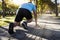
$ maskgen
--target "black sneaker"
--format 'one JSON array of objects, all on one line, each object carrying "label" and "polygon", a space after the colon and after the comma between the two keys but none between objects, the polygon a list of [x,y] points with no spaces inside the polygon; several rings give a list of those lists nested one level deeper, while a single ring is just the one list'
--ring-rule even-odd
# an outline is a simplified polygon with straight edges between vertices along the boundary
[{"label": "black sneaker", "polygon": [[27,29],[27,23],[25,22],[23,22],[22,25],[24,29]]},{"label": "black sneaker", "polygon": [[14,33],[13,29],[14,27],[14,23],[10,23],[9,26],[8,34],[9,32],[9,34],[13,34]]}]

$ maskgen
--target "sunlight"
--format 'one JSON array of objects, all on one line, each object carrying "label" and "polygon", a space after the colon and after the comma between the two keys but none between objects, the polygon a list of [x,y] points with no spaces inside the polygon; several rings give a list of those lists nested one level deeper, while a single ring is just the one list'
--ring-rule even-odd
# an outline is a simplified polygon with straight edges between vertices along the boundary
[{"label": "sunlight", "polygon": [[0,0],[1,3],[3,1],[1,0]]},{"label": "sunlight", "polygon": [[12,2],[17,5],[18,5],[28,2],[28,0],[13,0]]}]

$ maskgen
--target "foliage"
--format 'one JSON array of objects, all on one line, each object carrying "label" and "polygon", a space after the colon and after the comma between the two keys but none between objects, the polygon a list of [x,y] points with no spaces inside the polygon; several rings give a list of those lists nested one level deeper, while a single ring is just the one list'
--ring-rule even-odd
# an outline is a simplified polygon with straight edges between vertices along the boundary
[{"label": "foliage", "polygon": [[56,5],[50,0],[36,0],[38,1],[37,4],[38,8],[37,6],[37,10],[42,12],[48,10],[54,10],[56,8],[54,6]]},{"label": "foliage", "polygon": [[6,2],[8,8],[10,8],[12,10],[16,10],[18,7],[19,6],[12,3],[9,3],[12,1],[7,1],[9,2]]},{"label": "foliage", "polygon": [[18,5],[16,5],[10,2],[13,0],[5,0],[6,6],[6,10],[16,10],[18,7]]},{"label": "foliage", "polygon": [[2,3],[0,1],[0,10],[2,10]]},{"label": "foliage", "polygon": [[[37,7],[37,11],[42,13],[43,12],[47,10],[55,10],[55,6],[57,6],[50,0],[35,0],[37,1],[34,0],[37,4],[36,3]],[[15,11],[18,7],[19,6],[10,2],[13,0],[5,0],[6,5],[6,9],[7,11],[12,10],[13,11],[14,10]]]},{"label": "foliage", "polygon": [[7,26],[10,22],[14,22],[15,15],[13,16],[7,16],[4,18],[1,17],[0,20],[0,26]]}]

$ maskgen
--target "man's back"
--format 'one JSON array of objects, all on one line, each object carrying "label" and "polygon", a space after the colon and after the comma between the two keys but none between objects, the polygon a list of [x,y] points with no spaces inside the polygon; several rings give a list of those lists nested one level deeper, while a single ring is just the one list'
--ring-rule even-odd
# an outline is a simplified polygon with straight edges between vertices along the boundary
[{"label": "man's back", "polygon": [[34,6],[32,3],[25,3],[21,5],[21,8],[24,8],[29,10],[30,11],[36,10],[35,4]]}]

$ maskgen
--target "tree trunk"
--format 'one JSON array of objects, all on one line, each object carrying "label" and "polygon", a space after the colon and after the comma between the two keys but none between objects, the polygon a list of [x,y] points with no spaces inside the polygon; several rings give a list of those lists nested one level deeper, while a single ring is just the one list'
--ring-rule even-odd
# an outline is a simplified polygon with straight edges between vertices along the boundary
[{"label": "tree trunk", "polygon": [[3,13],[2,14],[4,19],[5,15],[6,11],[5,12],[6,8],[6,4],[4,0],[2,0],[2,5]]},{"label": "tree trunk", "polygon": [[57,4],[57,0],[55,0],[56,10],[55,8],[56,12],[56,16],[58,16],[58,9]]}]

